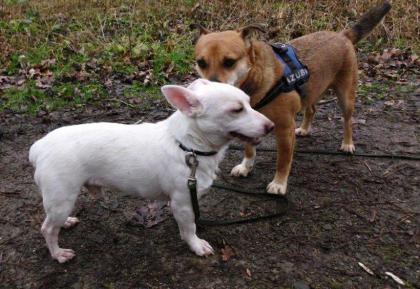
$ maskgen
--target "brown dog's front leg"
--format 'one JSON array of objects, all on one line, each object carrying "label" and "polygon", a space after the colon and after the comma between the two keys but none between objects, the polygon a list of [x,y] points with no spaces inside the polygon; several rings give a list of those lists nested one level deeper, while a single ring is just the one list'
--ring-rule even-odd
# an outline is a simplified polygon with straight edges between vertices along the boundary
[{"label": "brown dog's front leg", "polygon": [[292,119],[289,126],[276,126],[275,130],[275,134],[277,143],[277,157],[276,172],[275,176],[273,180],[267,187],[267,192],[274,194],[286,194],[288,177],[290,172],[295,142],[295,127],[294,120]]},{"label": "brown dog's front leg", "polygon": [[233,168],[231,172],[231,175],[239,177],[240,176],[246,177],[252,170],[254,165],[255,157],[256,153],[256,149],[253,145],[249,144],[245,144],[244,157],[244,158],[241,163]]}]

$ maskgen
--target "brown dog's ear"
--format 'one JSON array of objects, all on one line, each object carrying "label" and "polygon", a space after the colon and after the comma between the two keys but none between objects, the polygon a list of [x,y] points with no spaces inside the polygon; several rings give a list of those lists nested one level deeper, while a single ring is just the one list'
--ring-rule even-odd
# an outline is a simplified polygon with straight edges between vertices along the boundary
[{"label": "brown dog's ear", "polygon": [[258,24],[250,24],[252,25],[248,25],[237,30],[238,34],[239,32],[241,36],[244,40],[248,40],[252,34],[252,32],[257,31],[264,33],[266,33],[266,32],[263,26]]},{"label": "brown dog's ear", "polygon": [[190,27],[190,29],[198,29],[200,33],[200,36],[203,35],[210,33],[211,31],[202,26],[203,25],[197,24],[191,24]]}]

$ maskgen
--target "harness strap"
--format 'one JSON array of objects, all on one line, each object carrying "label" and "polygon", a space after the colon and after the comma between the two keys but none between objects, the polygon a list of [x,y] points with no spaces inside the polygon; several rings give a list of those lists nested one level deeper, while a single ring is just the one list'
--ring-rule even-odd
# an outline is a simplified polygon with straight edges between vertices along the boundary
[{"label": "harness strap", "polygon": [[253,106],[253,109],[258,110],[260,109],[275,99],[281,92],[285,92],[284,87],[285,89],[286,83],[283,77],[281,79],[277,81],[277,82],[267,93],[258,103]]},{"label": "harness strap", "polygon": [[275,99],[280,93],[284,92],[288,92],[296,90],[303,99],[305,95],[302,85],[309,80],[309,71],[307,67],[300,62],[294,49],[290,44],[284,44],[280,43],[271,45],[273,50],[276,55],[277,59],[283,64],[283,75],[276,83],[267,93],[253,108],[257,110],[260,109]]}]

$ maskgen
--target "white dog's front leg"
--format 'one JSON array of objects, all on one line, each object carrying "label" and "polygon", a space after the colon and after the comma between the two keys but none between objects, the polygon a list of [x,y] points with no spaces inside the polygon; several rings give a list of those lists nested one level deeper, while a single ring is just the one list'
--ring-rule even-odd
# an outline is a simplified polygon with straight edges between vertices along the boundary
[{"label": "white dog's front leg", "polygon": [[194,221],[194,214],[191,205],[190,197],[188,191],[183,193],[175,193],[171,200],[171,206],[172,212],[177,222],[180,231],[181,239],[187,242],[193,252],[200,256],[206,256],[214,253],[214,251],[210,244],[205,240],[199,238],[196,234],[196,225]]}]

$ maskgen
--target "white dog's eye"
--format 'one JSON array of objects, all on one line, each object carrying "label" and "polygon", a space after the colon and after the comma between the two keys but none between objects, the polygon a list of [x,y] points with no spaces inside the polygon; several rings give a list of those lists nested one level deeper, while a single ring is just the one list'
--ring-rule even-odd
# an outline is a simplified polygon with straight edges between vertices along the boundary
[{"label": "white dog's eye", "polygon": [[238,108],[236,108],[231,110],[232,113],[236,114],[241,113],[244,109],[244,107],[242,106]]}]

